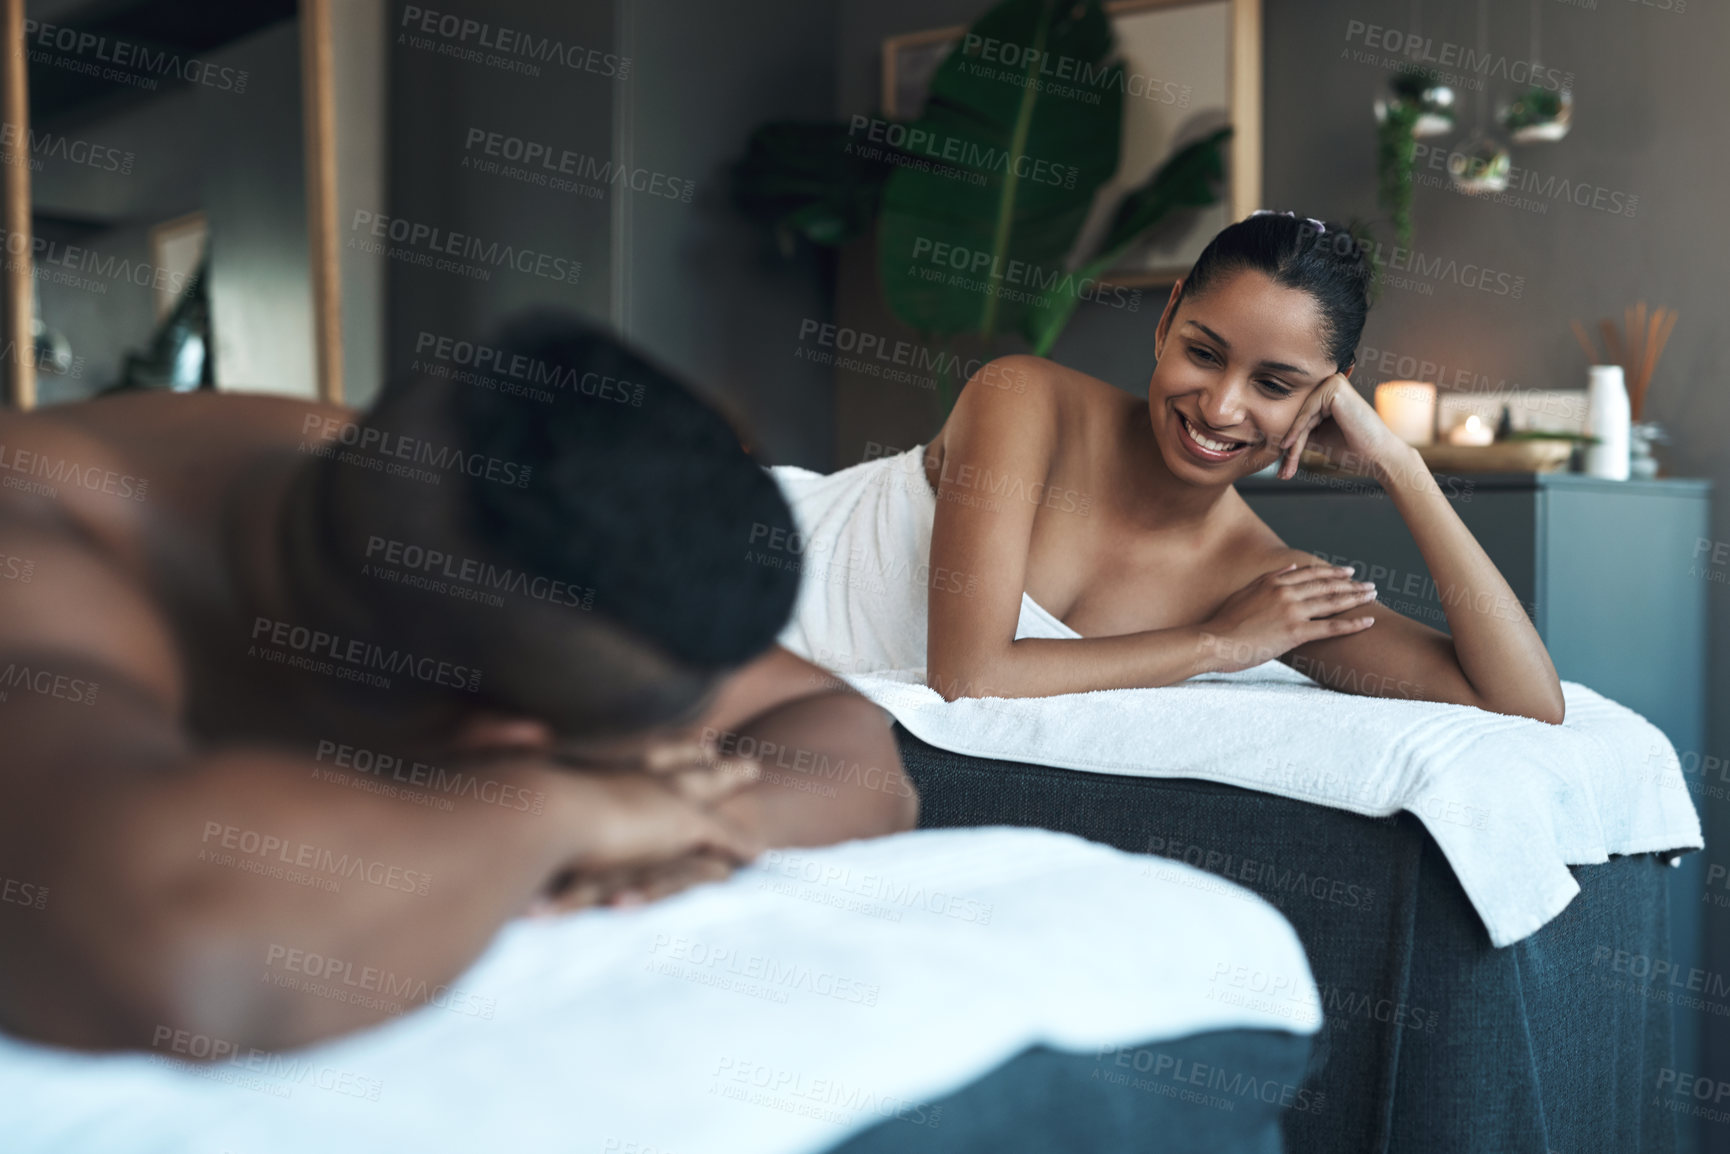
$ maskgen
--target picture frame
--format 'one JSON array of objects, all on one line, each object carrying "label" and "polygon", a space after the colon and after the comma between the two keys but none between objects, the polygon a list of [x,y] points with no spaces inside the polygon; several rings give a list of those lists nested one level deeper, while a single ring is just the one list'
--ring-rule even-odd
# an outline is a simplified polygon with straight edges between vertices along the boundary
[{"label": "picture frame", "polygon": [[[1130,78],[1143,77],[1140,100],[1126,93],[1123,149],[1118,173],[1101,188],[1079,239],[1083,248],[1106,227],[1124,194],[1143,183],[1174,150],[1214,129],[1230,124],[1224,195],[1218,204],[1188,213],[1127,254],[1107,274],[1108,283],[1130,287],[1167,286],[1186,273],[1209,239],[1220,229],[1261,207],[1261,0],[1113,0],[1103,6],[1117,37],[1117,54]],[[915,119],[937,68],[967,30],[959,25],[886,37],[882,47],[881,108],[886,119]]]},{"label": "picture frame", "polygon": [[179,300],[169,285],[187,286],[203,258],[208,241],[208,221],[204,211],[195,211],[152,226],[149,231],[149,246],[154,267],[166,274],[155,290],[155,319],[160,324],[171,312]]}]

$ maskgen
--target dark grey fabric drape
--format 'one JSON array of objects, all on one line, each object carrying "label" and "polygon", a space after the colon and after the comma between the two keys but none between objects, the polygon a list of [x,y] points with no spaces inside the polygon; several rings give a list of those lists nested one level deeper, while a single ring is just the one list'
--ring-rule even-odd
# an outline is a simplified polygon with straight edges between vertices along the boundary
[{"label": "dark grey fabric drape", "polygon": [[[1447,1154],[1547,1154],[1551,1151],[1634,1151],[1663,1154],[1677,1149],[1677,1117],[1663,1108],[1659,1072],[1673,1066],[1670,1004],[1675,984],[1652,974],[1652,961],[1670,957],[1665,906],[1668,868],[1647,854],[1572,869],[1583,891],[1558,918],[1521,943],[1497,951],[1432,838],[1411,814],[1379,819],[1209,782],[1102,775],[959,756],[927,745],[898,728],[907,768],[922,794],[922,826],[1022,825],[1060,830],[1125,849],[1187,861],[1259,893],[1286,914],[1305,946],[1327,1015],[1304,1082],[1314,1108],[1284,1111],[1286,1147],[1298,1154],[1390,1151]],[[1256,997],[1257,977],[1251,973],[1221,976],[1234,996]],[[1481,820],[1466,798],[1448,820]],[[1179,1149],[1157,1143],[1124,1149]]]},{"label": "dark grey fabric drape", "polygon": [[1301,1086],[1311,1039],[1273,1031],[1227,1030],[1089,1054],[1065,1053],[1042,1047],[1028,1050],[983,1078],[934,1103],[883,1120],[836,1149],[832,1154],[1118,1154],[1156,1150],[1160,1154],[1280,1154],[1282,1111],[1311,1109],[1314,1097]]}]

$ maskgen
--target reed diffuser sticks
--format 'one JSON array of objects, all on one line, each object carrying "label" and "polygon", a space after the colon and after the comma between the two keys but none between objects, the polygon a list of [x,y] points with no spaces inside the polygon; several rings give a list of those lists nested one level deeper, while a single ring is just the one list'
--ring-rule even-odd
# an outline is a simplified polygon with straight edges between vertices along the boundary
[{"label": "reed diffuser sticks", "polygon": [[1677,311],[1661,307],[1650,312],[1644,300],[1626,308],[1620,332],[1612,319],[1600,320],[1598,326],[1604,342],[1604,353],[1600,354],[1583,323],[1578,318],[1571,322],[1572,331],[1592,364],[1618,364],[1623,368],[1632,421],[1641,421],[1644,400],[1659,359],[1677,320]]}]

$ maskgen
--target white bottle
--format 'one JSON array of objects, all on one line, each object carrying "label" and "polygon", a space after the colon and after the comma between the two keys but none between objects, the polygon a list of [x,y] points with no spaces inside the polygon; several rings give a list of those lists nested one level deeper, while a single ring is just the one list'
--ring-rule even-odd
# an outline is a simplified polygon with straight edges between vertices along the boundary
[{"label": "white bottle", "polygon": [[1599,439],[1597,443],[1588,445],[1585,454],[1584,473],[1608,479],[1628,480],[1630,472],[1630,402],[1626,391],[1622,366],[1614,365],[1594,365],[1589,367],[1588,408],[1584,432]]}]

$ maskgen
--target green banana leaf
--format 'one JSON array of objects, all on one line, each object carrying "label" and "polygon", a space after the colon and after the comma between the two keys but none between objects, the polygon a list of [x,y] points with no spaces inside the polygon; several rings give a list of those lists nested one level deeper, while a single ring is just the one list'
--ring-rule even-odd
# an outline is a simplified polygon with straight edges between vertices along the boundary
[{"label": "green banana leaf", "polygon": [[1227,126],[1175,152],[1142,186],[1124,197],[1093,257],[1087,261],[1026,313],[1023,333],[1037,355],[1047,355],[1084,295],[1148,230],[1176,209],[1205,207],[1218,201],[1217,187],[1224,178],[1223,145],[1233,130]]},{"label": "green banana leaf", "polygon": [[985,13],[938,67],[923,112],[909,128],[905,152],[925,164],[898,163],[884,186],[878,220],[878,268],[887,303],[901,320],[925,334],[976,332],[989,339],[994,332],[1022,328],[1034,299],[1064,278],[1066,262],[1098,188],[1118,166],[1123,94],[1122,68],[1111,60],[1113,33],[1098,0],[1004,0]]},{"label": "green banana leaf", "polygon": [[1153,226],[1175,210],[1216,203],[1226,128],[1177,152],[1145,185],[1124,199],[1093,256],[1072,270],[1068,263],[1098,190],[1117,170],[1122,127],[1123,70],[1113,58],[1114,34],[1098,0],[1001,0],[974,24],[936,69],[925,108],[913,122],[771,123],[757,129],[732,174],[735,203],[747,214],[773,226],[785,251],[798,236],[822,246],[837,246],[876,230],[880,280],[885,300],[901,321],[948,346],[951,337],[976,333],[987,349],[999,332],[1019,331],[1039,354],[1046,354],[1098,278]]}]

